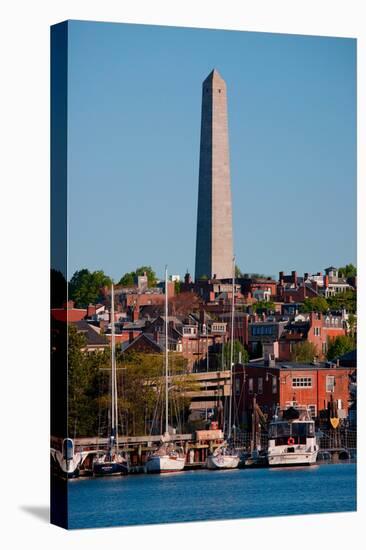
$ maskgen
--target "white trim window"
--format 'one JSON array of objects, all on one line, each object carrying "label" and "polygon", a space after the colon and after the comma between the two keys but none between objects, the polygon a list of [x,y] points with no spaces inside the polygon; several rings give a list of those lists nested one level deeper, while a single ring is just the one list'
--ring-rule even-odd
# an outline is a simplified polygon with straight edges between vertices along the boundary
[{"label": "white trim window", "polygon": [[317,406],[314,404],[310,404],[309,406],[308,404],[309,411],[310,409],[310,414],[312,418],[316,418],[317,414]]},{"label": "white trim window", "polygon": [[333,392],[334,392],[335,384],[335,376],[331,375],[327,375],[326,378],[326,392],[330,393]]},{"label": "white trim window", "polygon": [[248,381],[248,390],[249,394],[253,394],[253,389],[254,383],[252,382],[254,382],[253,378],[249,378]]},{"label": "white trim window", "polygon": [[312,386],[312,377],[296,377],[292,379],[292,387],[295,388],[311,388]]}]

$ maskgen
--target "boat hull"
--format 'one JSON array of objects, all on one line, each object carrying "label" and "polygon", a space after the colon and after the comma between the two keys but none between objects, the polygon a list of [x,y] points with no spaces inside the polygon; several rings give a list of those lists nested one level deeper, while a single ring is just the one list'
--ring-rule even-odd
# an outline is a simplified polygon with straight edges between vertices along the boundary
[{"label": "boat hull", "polygon": [[234,469],[238,467],[240,461],[240,457],[236,455],[230,456],[232,455],[223,455],[213,456],[207,456],[207,469]]},{"label": "boat hull", "polygon": [[93,464],[93,474],[96,476],[103,476],[124,475],[128,475],[128,468],[127,464],[116,462],[99,462]]},{"label": "boat hull", "polygon": [[148,460],[145,466],[145,473],[165,473],[183,470],[185,465],[185,458],[179,457],[173,458],[169,456],[151,456]]},{"label": "boat hull", "polygon": [[282,448],[277,446],[273,452],[270,448],[268,454],[268,467],[295,466],[310,466],[315,464],[317,459],[318,450],[308,451],[301,449],[297,449],[293,452],[288,452],[287,447]]}]

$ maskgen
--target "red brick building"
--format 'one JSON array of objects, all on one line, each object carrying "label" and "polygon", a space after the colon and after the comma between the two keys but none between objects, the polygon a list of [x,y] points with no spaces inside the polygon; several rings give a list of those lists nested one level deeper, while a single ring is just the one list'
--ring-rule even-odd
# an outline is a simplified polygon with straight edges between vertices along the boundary
[{"label": "red brick building", "polygon": [[340,316],[324,315],[320,313],[313,312],[309,314],[309,319],[305,321],[290,323],[282,333],[279,342],[279,361],[290,361],[295,346],[302,342],[308,341],[315,345],[317,350],[317,358],[321,359],[325,357],[328,349],[328,342],[338,336],[347,335],[347,326],[345,320]]},{"label": "red brick building", "polygon": [[320,411],[326,411],[331,400],[337,402],[339,417],[347,417],[350,397],[349,387],[351,374],[355,372],[353,368],[341,367],[330,367],[325,364],[313,365],[291,363],[287,364],[280,363],[272,366],[267,365],[263,362],[244,365],[236,365],[233,374],[234,422],[238,425],[248,424],[248,417],[251,413],[253,397],[255,394],[257,402],[263,411],[271,419],[277,405],[284,406],[291,401],[295,401],[302,405],[310,406],[314,417],[319,417]]},{"label": "red brick building", "polygon": [[87,309],[81,308],[74,308],[74,302],[71,300],[65,303],[64,303],[62,308],[51,308],[51,314],[52,318],[56,321],[69,322],[74,322],[79,321],[83,319],[87,316]]}]

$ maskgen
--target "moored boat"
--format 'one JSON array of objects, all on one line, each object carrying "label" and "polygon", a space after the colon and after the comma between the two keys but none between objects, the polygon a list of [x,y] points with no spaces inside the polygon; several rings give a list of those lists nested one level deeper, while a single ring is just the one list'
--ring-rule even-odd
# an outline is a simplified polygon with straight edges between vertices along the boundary
[{"label": "moored boat", "polygon": [[93,473],[95,476],[128,475],[128,462],[121,454],[117,453],[112,454],[108,453],[104,453],[96,458],[93,464]]},{"label": "moored boat", "polygon": [[272,420],[269,427],[268,454],[268,464],[270,467],[279,466],[295,466],[312,465],[316,463],[319,447],[315,433],[315,423],[311,416],[309,409],[294,402],[290,402],[288,406],[282,409],[277,409],[276,414]]},{"label": "moored boat", "polygon": [[183,470],[186,461],[183,449],[181,447],[171,444],[163,443],[158,450],[149,457],[145,465],[145,469],[146,473],[164,473]]},{"label": "moored boat", "polygon": [[118,444],[118,403],[117,382],[116,371],[115,346],[114,291],[114,287],[112,284],[111,293],[111,407],[110,411],[111,415],[111,429],[109,439],[109,446],[107,451],[98,453],[93,463],[92,469],[95,476],[127,475],[128,471],[128,462],[119,451]]},{"label": "moored boat", "polygon": [[240,457],[238,453],[234,449],[230,449],[224,445],[222,445],[216,449],[213,453],[207,456],[207,469],[234,469],[238,467],[240,461]]},{"label": "moored boat", "polygon": [[74,447],[74,441],[70,438],[65,438],[62,443],[62,451],[52,448],[51,449],[51,455],[53,459],[53,466],[55,466],[57,472],[60,473],[63,477],[72,478],[79,476],[80,468],[82,465],[89,452],[75,452]]},{"label": "moored boat", "polygon": [[165,274],[165,433],[162,437],[162,443],[159,448],[154,453],[150,455],[145,465],[145,473],[164,473],[168,472],[181,471],[185,467],[186,458],[182,447],[175,445],[170,439],[168,418],[169,420],[169,358],[168,335],[168,273],[166,267]]}]

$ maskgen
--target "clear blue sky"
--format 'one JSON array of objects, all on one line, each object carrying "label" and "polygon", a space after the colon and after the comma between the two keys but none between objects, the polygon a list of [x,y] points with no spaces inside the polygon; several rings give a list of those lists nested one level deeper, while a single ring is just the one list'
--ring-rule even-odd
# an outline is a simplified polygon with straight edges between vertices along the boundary
[{"label": "clear blue sky", "polygon": [[215,66],[227,83],[233,207],[234,246],[238,264],[243,271],[277,274],[279,270],[319,271],[330,265],[337,266],[356,261],[356,40],[349,39],[71,21],[69,27],[69,221],[70,227],[69,278],[77,268],[102,269],[117,281],[123,273],[149,263],[161,277],[167,262],[170,273],[184,274],[187,267],[194,273],[202,81]]}]

